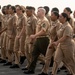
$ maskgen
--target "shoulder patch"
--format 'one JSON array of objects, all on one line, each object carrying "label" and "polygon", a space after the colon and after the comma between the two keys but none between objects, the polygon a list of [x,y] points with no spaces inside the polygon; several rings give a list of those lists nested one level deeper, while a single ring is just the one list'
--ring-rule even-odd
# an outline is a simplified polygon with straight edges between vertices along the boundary
[{"label": "shoulder patch", "polygon": [[41,26],[45,27],[47,25],[45,23]]}]

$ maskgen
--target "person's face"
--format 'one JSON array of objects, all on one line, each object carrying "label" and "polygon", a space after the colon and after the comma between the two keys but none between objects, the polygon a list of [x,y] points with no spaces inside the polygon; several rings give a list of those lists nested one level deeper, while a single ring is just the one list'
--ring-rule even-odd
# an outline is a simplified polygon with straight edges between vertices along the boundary
[{"label": "person's face", "polygon": [[16,7],[16,13],[19,14],[23,11],[18,7]]},{"label": "person's face", "polygon": [[60,22],[63,23],[65,18],[61,15],[63,14],[60,14],[59,19]]},{"label": "person's face", "polygon": [[4,11],[6,15],[8,12],[7,7],[4,7]]},{"label": "person's face", "polygon": [[38,18],[39,17],[43,14],[42,13],[41,9],[38,9],[37,14]]},{"label": "person's face", "polygon": [[62,11],[68,15],[70,15],[70,12],[65,9]]},{"label": "person's face", "polygon": [[62,11],[67,14],[69,12],[65,9]]},{"label": "person's face", "polygon": [[31,16],[32,14],[32,10],[30,10],[26,9],[26,12],[27,16]]},{"label": "person's face", "polygon": [[74,10],[73,16],[75,19],[75,12]]},{"label": "person's face", "polygon": [[52,11],[51,13],[51,20],[54,21],[57,19],[57,15],[56,17],[55,15]]},{"label": "person's face", "polygon": [[11,7],[11,5],[8,10],[9,13],[11,14],[13,11]]}]

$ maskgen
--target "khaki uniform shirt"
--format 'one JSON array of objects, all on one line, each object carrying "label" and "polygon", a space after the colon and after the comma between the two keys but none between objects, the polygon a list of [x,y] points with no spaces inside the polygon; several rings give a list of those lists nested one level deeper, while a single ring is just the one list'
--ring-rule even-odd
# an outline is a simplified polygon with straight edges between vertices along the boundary
[{"label": "khaki uniform shirt", "polygon": [[2,22],[2,14],[0,12],[0,22]]},{"label": "khaki uniform shirt", "polygon": [[51,18],[49,14],[47,14],[46,17],[48,20],[51,25]]},{"label": "khaki uniform shirt", "polygon": [[26,30],[26,36],[30,36],[31,34],[35,34],[36,27],[37,19],[35,16],[30,16],[32,17],[27,17],[27,21]]},{"label": "khaki uniform shirt", "polygon": [[7,28],[8,24],[8,21],[10,17],[10,15],[3,15],[2,20],[2,28]]},{"label": "khaki uniform shirt", "polygon": [[57,19],[54,23],[52,20],[49,31],[50,35],[49,33],[50,36],[50,39],[54,41],[57,40],[57,32],[61,24]]},{"label": "khaki uniform shirt", "polygon": [[49,22],[45,16],[42,20],[40,19],[38,19],[36,27],[36,33],[37,33],[43,29],[45,32],[45,34],[38,37],[45,36],[47,36],[48,32],[49,24]]},{"label": "khaki uniform shirt", "polygon": [[[16,29],[17,34],[18,36],[21,31],[24,25],[26,28],[27,22],[26,18],[23,14],[19,16],[17,21],[16,28]],[[23,33],[22,35],[24,35]],[[24,31],[24,33],[25,33],[25,32]]]},{"label": "khaki uniform shirt", "polygon": [[7,33],[7,35],[12,36],[12,37],[16,35],[16,25],[17,17],[14,13],[13,16],[12,14],[8,20]]},{"label": "khaki uniform shirt", "polygon": [[69,22],[72,27],[73,29],[74,27],[74,22],[73,18],[70,17],[70,21]]},{"label": "khaki uniform shirt", "polygon": [[72,40],[71,42],[73,34],[73,30],[69,23],[67,22],[62,25],[61,26],[57,33],[59,39],[64,36],[68,36],[70,38],[68,38],[59,44],[63,45],[67,45],[67,46],[72,44]]}]

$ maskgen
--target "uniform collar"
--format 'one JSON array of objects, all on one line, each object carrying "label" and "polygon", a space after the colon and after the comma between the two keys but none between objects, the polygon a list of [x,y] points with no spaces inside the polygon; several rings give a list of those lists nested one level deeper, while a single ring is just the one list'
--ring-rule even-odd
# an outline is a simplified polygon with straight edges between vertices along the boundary
[{"label": "uniform collar", "polygon": [[52,24],[55,24],[60,21],[58,20],[54,21],[52,21]]},{"label": "uniform collar", "polygon": [[18,18],[22,18],[23,16],[23,14],[22,14],[18,16]]},{"label": "uniform collar", "polygon": [[66,22],[60,26],[63,28],[65,28],[68,24],[68,22]]}]

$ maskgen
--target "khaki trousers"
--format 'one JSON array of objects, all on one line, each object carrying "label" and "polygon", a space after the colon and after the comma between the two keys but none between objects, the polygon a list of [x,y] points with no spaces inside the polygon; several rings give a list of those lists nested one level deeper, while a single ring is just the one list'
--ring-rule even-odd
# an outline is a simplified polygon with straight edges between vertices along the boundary
[{"label": "khaki trousers", "polygon": [[1,35],[1,58],[5,60],[6,58],[7,53],[6,46],[6,39],[7,37],[6,32],[3,32]]},{"label": "khaki trousers", "polygon": [[30,37],[31,36],[26,36],[25,45],[25,55],[27,59],[28,62],[26,67],[30,67],[29,66],[31,62],[32,54],[33,49],[33,45],[34,41],[33,43],[29,43],[31,42]]},{"label": "khaki trousers", "polygon": [[15,38],[14,47],[15,61],[15,64],[19,64],[20,58],[20,56],[25,56],[25,51],[24,47],[25,43],[25,36],[21,36],[19,40],[16,36]]},{"label": "khaki trousers", "polygon": [[72,75],[75,75],[75,64],[73,56],[73,52],[75,48],[73,44],[73,46],[71,45],[66,46],[68,45],[58,45],[57,49],[55,53],[54,62],[52,70],[52,74],[55,75],[56,75],[57,70],[59,65],[60,65],[61,61],[63,61],[64,65],[66,65],[68,70],[70,71]]},{"label": "khaki trousers", "polygon": [[43,70],[42,69],[43,72],[48,74],[49,67],[51,60],[51,59],[55,52],[56,48],[57,47],[52,46],[50,49],[50,44],[49,44],[46,52],[45,59],[45,64]]},{"label": "khaki trousers", "polygon": [[7,37],[7,52],[8,62],[12,62],[14,60],[13,53],[14,44],[14,40],[15,38],[14,37],[10,39],[11,38]]}]

